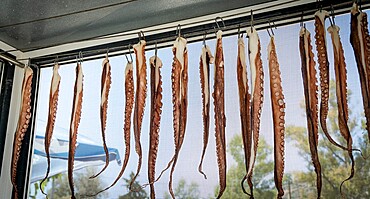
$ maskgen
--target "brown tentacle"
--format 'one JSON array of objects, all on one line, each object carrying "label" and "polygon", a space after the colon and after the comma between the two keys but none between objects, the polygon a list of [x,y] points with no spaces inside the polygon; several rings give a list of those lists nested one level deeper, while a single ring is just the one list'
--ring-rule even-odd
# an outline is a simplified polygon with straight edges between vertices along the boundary
[{"label": "brown tentacle", "polygon": [[172,186],[173,174],[184,139],[186,127],[187,113],[187,102],[188,72],[188,57],[186,45],[187,41],[183,37],[178,37],[175,42],[173,49],[174,58],[172,70],[172,84],[173,106],[174,130],[175,148],[175,152],[173,158],[170,162],[172,162],[172,167],[170,172],[169,189],[172,198],[175,198]]},{"label": "brown tentacle", "polygon": [[328,12],[324,10],[320,10],[315,13],[315,41],[318,59],[320,78],[321,99],[320,108],[320,121],[321,127],[325,135],[331,143],[337,146],[342,147],[336,142],[335,142],[328,132],[327,125],[327,118],[329,106],[328,107],[329,95],[329,65],[327,53],[326,39],[325,28],[325,18],[329,16]]},{"label": "brown tentacle", "polygon": [[203,175],[206,180],[208,178],[204,172],[203,173],[202,166],[206,150],[208,144],[209,134],[209,125],[210,119],[209,115],[210,109],[210,63],[213,63],[214,59],[208,46],[204,46],[202,49],[202,54],[200,57],[200,79],[201,85],[202,101],[203,107],[202,111],[203,121],[203,148],[200,162],[198,167],[198,171]]},{"label": "brown tentacle", "polygon": [[370,55],[370,40],[368,31],[367,26],[367,14],[363,12],[360,12],[356,3],[354,3],[351,12],[351,25],[350,42],[352,46],[354,53],[357,65],[360,81],[364,109],[366,121],[366,129],[368,133],[370,143],[370,90],[369,85],[370,77],[369,79],[370,71],[370,61],[368,58]]},{"label": "brown tentacle", "polygon": [[[42,185],[44,181],[48,178],[50,170],[50,154],[49,150],[53,133],[56,116],[57,110],[58,101],[59,93],[59,87],[61,78],[58,72],[59,66],[58,64],[55,64],[53,70],[53,74],[52,78],[51,83],[49,98],[49,110],[46,129],[45,132],[45,138],[44,142],[45,152],[47,160],[47,169],[45,177],[44,177],[40,183],[40,185]],[[46,195],[46,192],[44,192],[43,187],[44,186],[40,186],[40,189],[43,194]]]},{"label": "brown tentacle", "polygon": [[315,63],[313,59],[313,55],[311,43],[310,34],[306,28],[302,27],[300,33],[300,51],[302,67],[302,74],[304,90],[306,108],[306,112],[309,142],[310,150],[313,163],[317,177],[317,198],[321,197],[322,180],[321,169],[321,165],[319,160],[317,147],[318,143],[318,111],[317,107],[318,103],[318,98],[317,94],[318,90],[316,76]]},{"label": "brown tentacle", "polygon": [[108,99],[111,83],[111,67],[109,63],[108,57],[106,57],[103,62],[103,67],[101,79],[101,97],[100,112],[101,130],[104,150],[106,159],[105,160],[105,164],[103,168],[96,174],[90,177],[90,178],[94,178],[98,176],[108,167],[109,163],[109,153],[108,148],[106,144],[106,138],[105,134],[107,117]]},{"label": "brown tentacle", "polygon": [[271,37],[269,46],[268,59],[269,63],[270,79],[271,103],[272,107],[272,112],[274,128],[274,175],[275,185],[278,191],[277,198],[281,199],[284,194],[283,186],[284,164],[284,148],[285,144],[284,140],[285,130],[285,105],[283,92],[282,88],[282,84],[280,68],[277,57],[274,39],[274,37]]},{"label": "brown tentacle", "polygon": [[162,108],[163,104],[162,103],[162,79],[160,69],[162,67],[162,63],[159,57],[153,56],[155,57],[150,58],[151,78],[151,100],[150,123],[150,137],[148,161],[148,178],[150,185],[150,198],[155,198],[155,191],[154,187],[155,175],[155,167],[157,156],[159,141],[160,122],[161,118]]},{"label": "brown tentacle", "polygon": [[145,52],[145,48],[146,42],[142,39],[138,44],[134,45],[134,49],[136,57],[136,65],[137,63],[136,72],[136,77],[137,75],[136,82],[137,87],[136,90],[135,102],[134,113],[134,117],[133,121],[134,125],[135,150],[138,156],[138,165],[136,173],[134,177],[130,183],[130,190],[132,190],[132,185],[135,180],[139,174],[141,169],[142,159],[142,150],[140,138],[141,136],[141,129],[145,106],[145,101],[147,94],[146,63]]},{"label": "brown tentacle", "polygon": [[249,166],[246,179],[248,180],[248,184],[250,188],[251,193],[249,194],[243,189],[244,193],[248,194],[252,198],[254,198],[253,193],[252,175],[257,153],[258,143],[259,139],[260,123],[260,119],[262,110],[263,100],[263,92],[264,76],[261,57],[261,50],[260,41],[256,30],[252,27],[247,30],[247,32],[249,39],[249,59],[251,67],[252,79],[252,85],[251,108],[251,123],[252,135],[251,154],[250,159]]},{"label": "brown tentacle", "polygon": [[121,178],[125,170],[129,160],[130,152],[130,139],[131,119],[132,111],[134,103],[134,88],[133,71],[133,67],[132,62],[128,62],[125,71],[125,106],[124,127],[124,140],[126,149],[125,150],[125,155],[122,167],[119,174],[118,175],[112,184],[108,187],[100,191],[93,195],[89,195],[88,197],[93,197],[105,191],[106,191],[115,185]]},{"label": "brown tentacle", "polygon": [[[251,107],[250,100],[251,96],[250,96],[248,83],[247,74],[245,55],[245,48],[243,38],[238,38],[238,47],[237,70],[237,76],[239,95],[240,112],[243,144],[244,148],[245,162],[246,171],[247,173],[250,164],[251,148],[252,141],[251,122]],[[243,184],[246,179],[247,175],[246,174],[242,181],[241,186],[245,192]],[[248,183],[252,186],[251,182],[251,178],[249,178]]]},{"label": "brown tentacle", "polygon": [[70,132],[69,137],[69,144],[68,165],[68,179],[71,192],[71,199],[75,199],[74,185],[73,180],[73,175],[74,159],[77,141],[78,127],[80,122],[81,116],[82,105],[83,89],[83,77],[82,68],[80,63],[78,63],[76,69],[76,79],[74,89],[74,94],[72,111],[71,116]]},{"label": "brown tentacle", "polygon": [[224,100],[225,102],[224,89],[224,63],[222,41],[222,32],[220,29],[217,33],[217,40],[215,58],[215,62],[214,91],[212,95],[214,99],[215,126],[217,127],[215,129],[216,145],[217,161],[219,169],[219,182],[220,188],[218,193],[217,198],[221,198],[226,188],[226,173],[227,169],[226,160],[226,149],[225,130],[226,124],[225,109],[225,105]]},{"label": "brown tentacle", "polygon": [[334,25],[328,28],[328,32],[331,34],[333,47],[334,57],[334,65],[336,81],[336,90],[338,109],[338,113],[339,129],[341,134],[347,143],[348,153],[352,163],[351,171],[350,176],[341,183],[340,188],[341,195],[344,197],[344,195],[342,192],[342,187],[345,181],[350,180],[354,175],[354,169],[355,163],[354,158],[352,152],[352,139],[348,125],[348,112],[347,89],[347,78],[346,73],[347,75],[346,65],[344,56],[344,52],[340,38],[339,33],[339,27]]},{"label": "brown tentacle", "polygon": [[33,72],[31,68],[27,67],[25,69],[24,77],[22,85],[21,103],[21,107],[18,122],[17,129],[14,136],[13,151],[12,157],[11,174],[11,182],[13,186],[15,194],[14,197],[17,199],[18,197],[18,191],[16,181],[18,163],[20,156],[20,151],[22,146],[22,142],[26,133],[28,129],[31,116],[31,96],[32,86]]}]

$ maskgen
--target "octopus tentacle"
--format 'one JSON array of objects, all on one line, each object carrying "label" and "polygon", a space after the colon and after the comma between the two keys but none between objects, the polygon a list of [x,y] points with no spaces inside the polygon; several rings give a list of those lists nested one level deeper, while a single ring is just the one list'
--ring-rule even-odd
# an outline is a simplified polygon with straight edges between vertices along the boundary
[{"label": "octopus tentacle", "polygon": [[145,49],[146,41],[140,39],[139,43],[133,46],[135,51],[137,68],[136,66],[136,86],[137,84],[136,91],[134,111],[134,120],[133,118],[134,128],[135,150],[138,156],[138,165],[136,173],[130,183],[130,190],[132,190],[132,185],[135,180],[139,174],[141,169],[142,159],[142,150],[140,138],[141,136],[141,129],[145,106],[145,100],[147,95],[146,62],[145,53]]},{"label": "octopus tentacle", "polygon": [[[59,93],[59,88],[61,77],[58,72],[59,66],[58,64],[55,64],[53,70],[53,74],[52,78],[51,83],[49,98],[49,110],[48,115],[47,124],[45,132],[45,140],[44,142],[45,152],[47,160],[47,169],[45,177],[44,177],[40,183],[40,185],[44,184],[43,183],[48,177],[50,170],[50,154],[49,150],[53,133],[56,116],[57,110],[58,101]],[[46,194],[44,191],[42,186],[40,186],[41,191],[45,196]]]},{"label": "octopus tentacle", "polygon": [[[260,123],[260,119],[262,110],[263,102],[263,96],[264,74],[262,65],[261,54],[261,49],[259,37],[255,28],[252,27],[247,29],[247,34],[249,38],[249,44],[248,42],[249,50],[249,59],[251,70],[252,75],[251,100],[251,127],[252,133],[251,152],[248,171],[247,174],[246,179],[248,179],[248,183],[251,191],[250,195],[253,199],[253,192],[252,175],[257,153],[258,143],[259,139]],[[243,185],[243,189],[245,193],[245,191]]]},{"label": "octopus tentacle", "polygon": [[351,12],[351,25],[350,42],[353,48],[358,70],[360,81],[364,109],[366,121],[366,129],[368,133],[369,141],[370,143],[370,85],[369,87],[370,81],[370,59],[369,61],[370,53],[370,38],[368,30],[367,14],[364,12],[360,12],[356,3],[354,3]]},{"label": "octopus tentacle", "polygon": [[70,130],[69,137],[69,144],[68,165],[68,179],[71,192],[71,199],[75,199],[74,185],[73,180],[73,175],[74,159],[77,141],[78,127],[80,122],[81,116],[82,105],[83,89],[83,75],[82,68],[80,63],[78,63],[76,69],[76,79],[74,89],[74,94],[72,111],[71,116]]},{"label": "octopus tentacle", "polygon": [[103,146],[105,154],[105,164],[101,171],[94,175],[89,178],[94,178],[98,176],[108,167],[109,163],[109,152],[106,143],[105,133],[106,127],[107,113],[108,103],[108,99],[111,83],[111,67],[107,56],[103,61],[102,67],[103,65],[103,67],[101,79],[101,96],[100,113],[101,129],[103,144]]},{"label": "octopus tentacle", "polygon": [[187,43],[186,38],[178,37],[174,44],[173,50],[174,58],[172,66],[172,88],[173,110],[173,116],[175,151],[174,155],[171,161],[172,163],[172,167],[170,172],[169,189],[172,198],[175,198],[173,190],[172,185],[173,174],[184,139],[186,127],[187,113],[187,103],[188,71],[188,57],[186,45]]},{"label": "octopus tentacle", "polygon": [[[245,160],[246,171],[247,173],[250,164],[251,148],[252,137],[251,126],[251,106],[250,101],[251,95],[250,97],[247,75],[246,61],[245,54],[245,46],[243,38],[238,38],[238,47],[237,70],[237,76],[239,96],[240,113],[241,121],[242,134],[244,150]],[[246,179],[246,174],[242,181],[241,185],[244,190],[243,184]]]},{"label": "octopus tentacle", "polygon": [[150,185],[150,197],[154,199],[155,197],[154,180],[155,182],[155,167],[157,156],[159,140],[160,123],[162,110],[162,79],[160,69],[162,66],[162,61],[156,56],[150,57],[151,79],[151,100],[150,123],[150,137],[148,161],[148,177]]},{"label": "octopus tentacle", "polygon": [[337,146],[342,147],[336,142],[335,142],[328,132],[326,119],[328,114],[329,88],[329,65],[327,53],[326,39],[325,28],[325,20],[330,14],[324,10],[320,10],[315,13],[315,41],[318,58],[319,69],[320,77],[321,101],[320,106],[320,121],[321,127],[325,135],[331,143]]},{"label": "octopus tentacle", "polygon": [[322,180],[321,171],[321,165],[319,160],[317,147],[318,145],[318,98],[317,94],[318,90],[316,76],[315,63],[313,59],[313,55],[310,36],[310,32],[303,26],[300,31],[300,50],[301,60],[302,68],[301,66],[303,82],[305,99],[306,109],[306,113],[308,130],[309,144],[313,163],[317,177],[317,198],[321,197]]},{"label": "octopus tentacle", "polygon": [[207,178],[206,174],[202,171],[202,167],[203,161],[208,143],[209,133],[209,123],[210,119],[209,115],[210,109],[210,70],[209,65],[213,63],[214,59],[208,46],[204,46],[202,49],[202,53],[200,57],[200,77],[201,87],[202,99],[203,107],[202,111],[203,121],[203,148],[200,162],[198,167],[198,171],[203,175],[206,180]]},{"label": "octopus tentacle", "polygon": [[132,111],[134,103],[134,89],[133,70],[133,66],[132,62],[128,62],[126,66],[125,73],[125,103],[124,124],[124,133],[125,151],[125,155],[122,167],[119,174],[118,175],[112,184],[108,187],[98,192],[94,195],[89,196],[93,197],[100,193],[106,191],[115,185],[121,178],[125,170],[129,160],[130,152],[130,139],[131,119]]},{"label": "octopus tentacle", "polygon": [[225,102],[224,89],[224,62],[222,42],[222,32],[220,29],[217,33],[217,40],[215,57],[215,61],[214,68],[215,66],[214,81],[214,91],[212,95],[214,99],[215,127],[216,125],[215,131],[217,160],[219,172],[219,183],[220,187],[219,192],[216,198],[221,198],[226,188],[226,171],[227,167],[226,162],[226,149],[225,130],[226,124],[225,109],[225,105],[224,100]]},{"label": "octopus tentacle", "polygon": [[282,88],[282,84],[280,68],[277,57],[274,38],[272,35],[268,48],[268,56],[270,76],[270,84],[271,98],[272,112],[274,128],[274,175],[275,185],[278,191],[277,198],[281,199],[284,194],[283,186],[284,164],[284,148],[285,144],[284,140],[285,134],[285,105],[283,92]]},{"label": "octopus tentacle", "polygon": [[11,174],[11,182],[13,186],[15,194],[14,197],[17,199],[18,197],[18,191],[16,181],[18,163],[20,156],[20,151],[22,146],[22,142],[26,133],[28,129],[31,116],[31,97],[32,85],[33,73],[32,68],[26,67],[24,73],[24,77],[22,85],[21,101],[21,105],[18,122],[17,129],[14,136],[13,151],[12,157]]},{"label": "octopus tentacle", "polygon": [[344,52],[340,38],[339,33],[339,26],[333,25],[328,28],[328,32],[331,34],[333,47],[334,57],[334,65],[336,81],[336,90],[338,109],[338,113],[339,129],[341,134],[347,143],[348,153],[352,163],[350,176],[341,183],[340,187],[340,191],[343,197],[342,188],[344,182],[350,180],[354,175],[354,169],[355,163],[354,158],[352,152],[352,139],[348,125],[348,112],[347,89],[347,78],[346,73],[347,75],[346,65],[344,56]]}]

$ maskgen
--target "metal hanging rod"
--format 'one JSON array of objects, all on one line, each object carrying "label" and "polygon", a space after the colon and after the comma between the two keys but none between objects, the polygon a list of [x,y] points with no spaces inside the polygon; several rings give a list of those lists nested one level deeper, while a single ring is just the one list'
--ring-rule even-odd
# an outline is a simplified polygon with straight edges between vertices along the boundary
[{"label": "metal hanging rod", "polygon": [[14,59],[9,57],[4,54],[0,54],[0,59],[3,59],[13,64],[22,68],[26,67],[24,66],[26,65]]},{"label": "metal hanging rod", "polygon": [[[138,42],[137,36],[134,38],[102,45],[80,49],[34,58],[32,58],[32,63],[39,65],[41,67],[49,67],[53,65],[56,57],[58,57],[58,63],[63,64],[74,63],[76,55],[82,53],[84,57],[84,60],[90,60],[103,58],[102,54],[105,54],[108,48],[111,57],[126,54],[128,49],[127,46]],[[268,24],[269,21],[274,21],[277,26],[282,26],[297,23],[301,20],[303,11],[305,16],[304,19],[305,21],[313,19],[313,15],[317,10],[318,5],[317,2],[312,2],[307,4],[265,12],[254,14],[254,25],[260,29],[264,29],[269,27]],[[188,43],[202,41],[203,36],[207,33],[207,39],[215,39],[214,31],[215,25],[214,20],[208,20],[209,23],[182,29],[181,30],[181,34],[188,39]],[[147,46],[147,50],[153,49],[155,43],[158,43],[158,48],[162,48],[172,46],[168,43],[173,41],[177,36],[175,28],[174,29],[166,32],[150,35],[146,35]],[[239,27],[243,28],[249,26],[250,26],[251,15],[224,20],[226,27],[221,29],[227,33],[223,36],[228,36],[237,34],[237,30]],[[345,13],[349,13],[349,9],[352,5],[352,2],[347,0],[336,0],[334,3],[329,1],[320,1],[320,8],[325,9],[331,9],[332,6],[335,10],[337,15]],[[370,1],[366,4],[362,4],[362,10],[370,7]],[[253,10],[254,13],[257,10]],[[181,26],[185,26],[182,23]]]}]

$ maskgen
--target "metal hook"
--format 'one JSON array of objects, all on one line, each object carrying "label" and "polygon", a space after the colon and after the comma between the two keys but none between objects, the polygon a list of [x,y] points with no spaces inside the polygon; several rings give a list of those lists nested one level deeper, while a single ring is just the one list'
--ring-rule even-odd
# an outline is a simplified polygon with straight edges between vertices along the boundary
[{"label": "metal hook", "polygon": [[221,30],[220,25],[219,27],[218,19],[220,19],[223,25],[223,28],[226,28],[225,24],[222,18],[223,17],[216,17],[215,20],[215,22],[217,26],[218,30]]},{"label": "metal hook", "polygon": [[58,64],[59,59],[58,61],[58,55],[57,55],[54,61],[54,65]]},{"label": "metal hook", "polygon": [[362,6],[361,8],[362,2],[362,0],[357,0],[357,4],[359,7],[359,9],[362,13]]},{"label": "metal hook", "polygon": [[158,50],[157,45],[157,41],[155,41],[155,61],[157,58],[157,52]]},{"label": "metal hook", "polygon": [[251,11],[251,32],[253,33],[254,19],[253,14],[253,10],[251,9],[250,13]]},{"label": "metal hook", "polygon": [[316,6],[321,13],[322,11],[322,5],[321,0],[316,0]]},{"label": "metal hook", "polygon": [[145,40],[145,37],[143,31],[139,31],[141,32],[138,32],[139,42],[141,45],[141,40]]},{"label": "metal hook", "polygon": [[[269,19],[268,21],[269,27],[271,31],[271,35],[270,34],[268,35],[272,36],[270,35],[274,36],[273,27],[276,29],[277,29],[275,24],[276,23],[272,22],[273,26],[272,27]],[[269,31],[268,30],[268,32],[269,32]]]},{"label": "metal hook", "polygon": [[181,37],[181,24],[178,24],[176,29],[176,33],[178,37]]},{"label": "metal hook", "polygon": [[329,16],[329,20],[332,26],[335,25],[335,15],[333,7],[332,3],[330,7],[331,7],[331,18],[332,18],[331,20]]},{"label": "metal hook", "polygon": [[302,10],[302,13],[300,23],[300,27],[303,27],[304,25],[303,20],[304,12]]},{"label": "metal hook", "polygon": [[79,58],[81,64],[83,61],[83,55],[82,51],[79,51]]},{"label": "metal hook", "polygon": [[205,34],[203,36],[203,46],[206,47],[206,38],[207,32],[205,32]]},{"label": "metal hook", "polygon": [[130,57],[131,61],[132,64],[133,60],[131,50],[131,44],[129,44],[128,47]]},{"label": "metal hook", "polygon": [[243,37],[243,33],[240,32],[240,25],[239,23],[238,30],[238,38],[242,38]]},{"label": "metal hook", "polygon": [[109,50],[109,48],[107,48],[106,54],[106,58],[108,58]]}]

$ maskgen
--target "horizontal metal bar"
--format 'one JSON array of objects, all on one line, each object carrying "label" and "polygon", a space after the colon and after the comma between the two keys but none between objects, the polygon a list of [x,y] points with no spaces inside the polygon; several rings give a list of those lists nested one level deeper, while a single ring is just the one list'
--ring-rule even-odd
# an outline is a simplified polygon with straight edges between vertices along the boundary
[{"label": "horizontal metal bar", "polygon": [[24,68],[25,66],[26,65],[18,61],[3,54],[0,54],[0,59],[3,59],[19,67]]}]

